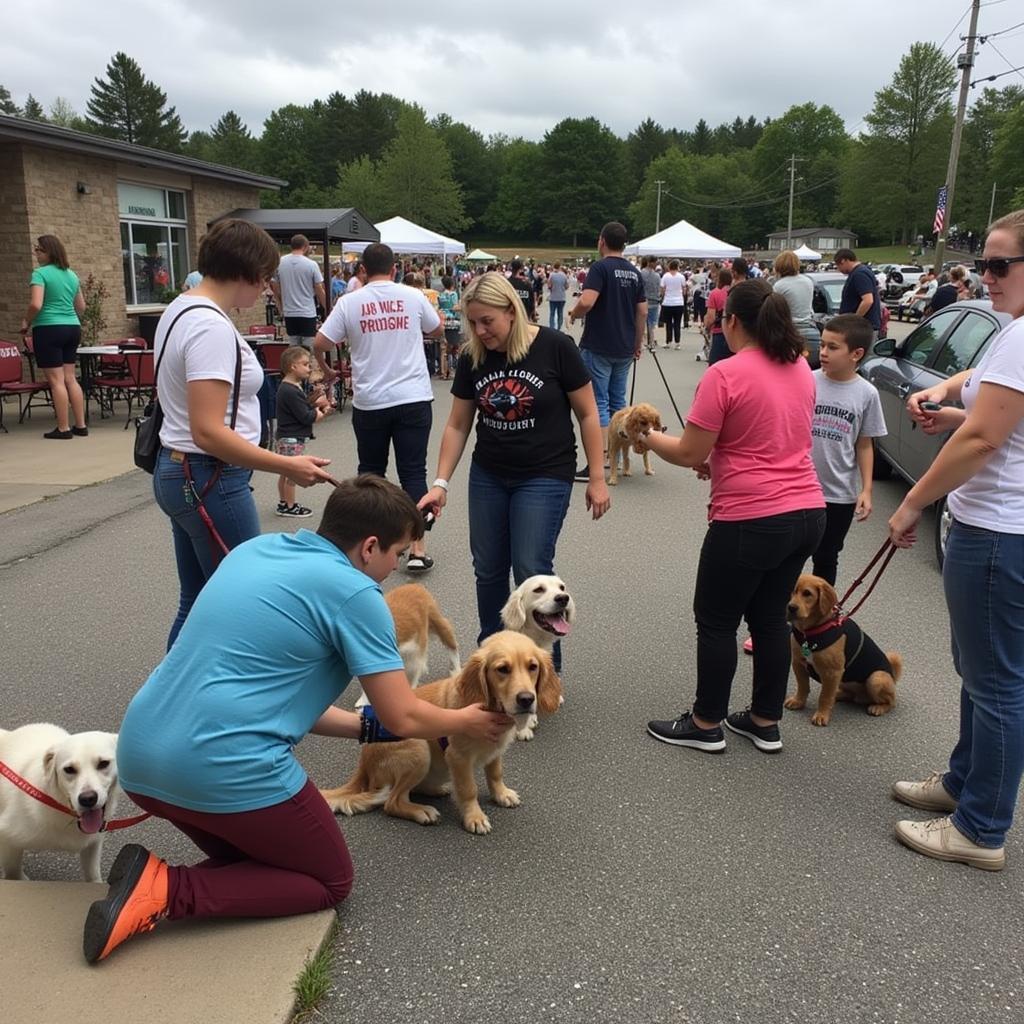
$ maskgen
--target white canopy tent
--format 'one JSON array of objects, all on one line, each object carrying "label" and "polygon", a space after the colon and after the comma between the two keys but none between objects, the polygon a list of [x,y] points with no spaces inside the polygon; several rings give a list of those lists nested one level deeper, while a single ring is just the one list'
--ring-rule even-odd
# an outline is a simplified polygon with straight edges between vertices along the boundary
[{"label": "white canopy tent", "polygon": [[813,262],[820,261],[822,257],[821,254],[815,251],[805,244],[803,244],[795,251],[795,255],[803,262]]},{"label": "white canopy tent", "polygon": [[[443,257],[465,255],[466,249],[463,243],[420,226],[402,217],[397,216],[374,225],[380,233],[380,242],[386,244],[396,253],[416,255],[436,255]],[[361,253],[369,243],[361,241],[354,241],[343,246],[346,251]]]},{"label": "white canopy tent", "polygon": [[466,256],[466,260],[470,262],[483,262],[494,263],[498,262],[498,257],[479,248],[475,248]]},{"label": "white canopy tent", "polygon": [[741,248],[715,238],[697,228],[686,220],[682,220],[653,235],[627,246],[624,255],[631,256],[651,255],[660,257],[705,258],[722,259],[740,257]]}]

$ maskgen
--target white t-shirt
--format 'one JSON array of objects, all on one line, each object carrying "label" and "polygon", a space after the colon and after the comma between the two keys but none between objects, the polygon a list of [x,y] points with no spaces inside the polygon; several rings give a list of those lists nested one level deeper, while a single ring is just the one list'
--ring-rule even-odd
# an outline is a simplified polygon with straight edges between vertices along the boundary
[{"label": "white t-shirt", "polygon": [[350,293],[360,289],[363,285],[362,281],[357,276],[353,275],[349,280],[346,286],[346,293]]},{"label": "white t-shirt", "polygon": [[[160,404],[164,417],[160,432],[160,440],[163,447],[193,454],[205,454],[193,439],[188,418],[187,382],[200,380],[223,380],[230,384],[224,420],[230,426],[237,352],[241,353],[241,383],[235,432],[253,444],[259,444],[261,433],[258,393],[264,379],[264,372],[251,348],[240,336],[232,323],[212,301],[187,294],[177,298],[167,307],[157,326],[154,345],[154,360],[160,362],[157,383]],[[168,330],[175,317],[185,309],[194,310],[184,314],[173,327],[166,356],[160,361]]]},{"label": "white t-shirt", "polygon": [[316,316],[315,286],[323,282],[322,272],[314,261],[300,253],[293,252],[282,257],[275,278],[281,289],[284,316],[309,318]]},{"label": "white t-shirt", "polygon": [[685,303],[684,299],[685,279],[682,274],[669,272],[664,275],[661,280],[661,286],[665,289],[662,305],[668,307],[683,306]]},{"label": "white t-shirt", "polygon": [[[1018,422],[1010,436],[991,457],[979,472],[948,496],[948,506],[953,516],[963,523],[997,532],[1019,535],[1024,534],[1024,420]],[[979,364],[962,387],[961,399],[968,413],[974,408],[980,383],[994,383],[1024,393],[1024,318],[1018,318],[1002,330],[992,342]]]},{"label": "white t-shirt", "polygon": [[382,409],[434,399],[423,346],[423,334],[434,330],[440,323],[439,315],[421,290],[384,280],[367,281],[358,291],[340,297],[320,330],[322,334],[335,344],[347,339],[351,355],[353,394],[353,407],[362,410]]}]

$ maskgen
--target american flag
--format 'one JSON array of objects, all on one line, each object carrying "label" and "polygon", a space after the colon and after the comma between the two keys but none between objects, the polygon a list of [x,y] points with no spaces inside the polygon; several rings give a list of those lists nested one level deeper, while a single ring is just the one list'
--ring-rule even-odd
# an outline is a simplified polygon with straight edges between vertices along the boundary
[{"label": "american flag", "polygon": [[936,210],[933,227],[933,231],[937,234],[943,230],[945,219],[948,194],[948,187],[944,184],[938,191]]}]

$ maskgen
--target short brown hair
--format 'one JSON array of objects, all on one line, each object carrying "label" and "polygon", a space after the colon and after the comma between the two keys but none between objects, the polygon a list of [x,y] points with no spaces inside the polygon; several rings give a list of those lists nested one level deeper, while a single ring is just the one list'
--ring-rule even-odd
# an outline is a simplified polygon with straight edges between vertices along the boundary
[{"label": "short brown hair", "polygon": [[621,252],[625,247],[627,239],[627,232],[625,226],[619,222],[608,222],[601,230],[600,235],[609,249],[614,252]]},{"label": "short brown hair", "polygon": [[1020,249],[1024,252],[1024,208],[1002,216],[993,222],[988,229],[989,233],[996,230],[1006,231],[1013,234]]},{"label": "short brown hair", "polygon": [[728,268],[723,267],[719,269],[717,277],[717,284],[718,288],[730,286],[732,284],[733,278],[732,271]]},{"label": "short brown hair", "polygon": [[280,255],[276,244],[263,229],[245,220],[228,218],[215,223],[200,241],[197,265],[201,275],[220,281],[244,281],[251,284],[258,284],[272,275],[276,270],[280,261]]},{"label": "short brown hair", "polygon": [[294,364],[302,357],[309,357],[310,353],[308,349],[300,345],[294,345],[285,349],[280,358],[280,370],[282,377],[289,374]]},{"label": "short brown hair", "polygon": [[775,258],[773,266],[774,271],[781,277],[794,276],[799,274],[800,270],[800,262],[794,250],[784,250]]},{"label": "short brown hair", "polygon": [[827,321],[823,328],[840,336],[850,353],[861,348],[866,354],[874,341],[874,331],[869,321],[864,317],[852,313],[838,315]]},{"label": "short brown hair", "polygon": [[834,255],[833,261],[837,263],[841,261],[845,261],[856,262],[856,254],[851,248],[840,248]]},{"label": "short brown hair", "polygon": [[304,234],[298,233],[293,235],[290,241],[290,246],[293,251],[296,250],[302,249],[309,245],[309,240]]},{"label": "short brown hair", "polygon": [[404,538],[414,541],[421,539],[424,533],[424,521],[421,512],[405,491],[384,478],[370,474],[364,474],[340,482],[328,499],[317,533],[345,552],[372,536],[376,536],[381,545],[388,548]]},{"label": "short brown hair", "polygon": [[65,248],[60,239],[54,235],[42,235],[37,238],[37,247],[45,253],[50,263],[57,266],[63,270],[68,270],[69,262]]}]

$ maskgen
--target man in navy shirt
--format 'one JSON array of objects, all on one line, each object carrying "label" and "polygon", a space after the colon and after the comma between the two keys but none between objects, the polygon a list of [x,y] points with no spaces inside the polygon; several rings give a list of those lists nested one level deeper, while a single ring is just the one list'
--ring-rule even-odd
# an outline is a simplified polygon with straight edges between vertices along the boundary
[{"label": "man in navy shirt", "polygon": [[874,273],[857,259],[853,250],[847,248],[838,250],[834,259],[836,269],[847,276],[840,302],[840,313],[852,313],[867,319],[871,325],[877,339],[881,324],[881,304],[879,296],[877,280]]},{"label": "man in navy shirt", "polygon": [[[626,405],[626,387],[630,366],[641,356],[646,330],[647,306],[644,285],[639,270],[622,256],[627,240],[626,228],[619,222],[610,222],[602,228],[598,243],[601,258],[591,266],[584,283],[582,295],[568,315],[570,323],[586,316],[580,348],[584,363],[590,373],[607,448],[607,429],[611,416]],[[576,481],[603,480],[603,467],[585,466],[575,474]]]}]

